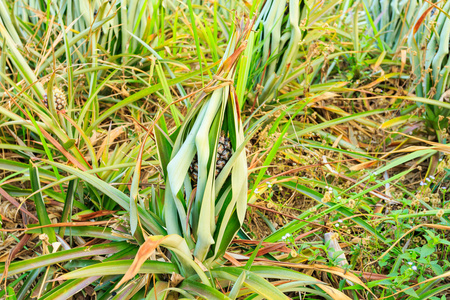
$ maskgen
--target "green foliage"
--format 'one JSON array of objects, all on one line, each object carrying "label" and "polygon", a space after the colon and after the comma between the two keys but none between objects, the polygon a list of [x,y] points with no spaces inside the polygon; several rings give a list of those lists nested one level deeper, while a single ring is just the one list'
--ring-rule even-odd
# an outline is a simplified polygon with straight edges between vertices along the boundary
[{"label": "green foliage", "polygon": [[[443,299],[448,288],[450,203],[448,196],[448,118],[450,2],[339,0],[196,1],[147,0],[131,1],[66,1],[0,0],[0,223],[2,288],[0,299],[62,299],[92,295],[99,299],[431,299]],[[231,154],[220,170],[216,166],[223,135],[230,139]],[[54,102],[65,98],[63,110]]]},{"label": "green foliage", "polygon": [[424,1],[419,0],[407,1],[397,1],[371,0],[364,0],[366,16],[373,32],[375,38],[379,39],[383,43],[379,50],[386,50],[392,53],[397,51],[403,47],[405,43],[406,37],[409,31],[414,25],[415,18],[420,7]]},{"label": "green foliage", "polygon": [[[420,97],[435,99],[441,101],[448,101],[450,96],[448,92],[450,88],[449,70],[450,68],[449,42],[450,28],[450,3],[447,2],[439,3],[439,6],[433,7],[426,1],[421,7],[417,15],[413,31],[410,34],[408,44],[412,49],[410,53],[410,58],[412,65],[412,69],[415,75],[416,95]],[[450,114],[449,108],[425,105],[425,116],[429,126],[436,134],[440,141],[446,142],[446,137],[445,133],[449,124],[447,118]]]}]

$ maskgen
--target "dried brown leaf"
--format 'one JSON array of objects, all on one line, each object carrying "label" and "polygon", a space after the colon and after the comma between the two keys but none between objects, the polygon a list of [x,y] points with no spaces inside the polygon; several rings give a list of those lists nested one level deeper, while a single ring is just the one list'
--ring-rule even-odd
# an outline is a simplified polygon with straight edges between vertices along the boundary
[{"label": "dried brown leaf", "polygon": [[335,300],[352,300],[349,297],[340,291],[334,288],[327,285],[322,284],[318,284],[316,285],[320,288]]},{"label": "dried brown leaf", "polygon": [[138,273],[141,267],[148,258],[153,254],[155,250],[168,236],[162,237],[164,236],[150,236],[140,247],[138,251],[132,264],[129,269],[113,290],[115,290],[121,286],[122,284],[131,279]]}]

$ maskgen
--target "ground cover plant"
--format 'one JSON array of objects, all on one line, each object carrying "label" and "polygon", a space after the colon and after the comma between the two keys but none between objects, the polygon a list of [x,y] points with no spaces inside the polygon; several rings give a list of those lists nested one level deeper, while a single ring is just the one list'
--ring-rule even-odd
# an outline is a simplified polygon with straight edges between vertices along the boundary
[{"label": "ground cover plant", "polygon": [[0,299],[447,299],[450,290],[449,235],[450,224],[448,123],[450,116],[450,1],[322,0],[187,1],[155,0],[80,0],[74,1],[0,0]]}]

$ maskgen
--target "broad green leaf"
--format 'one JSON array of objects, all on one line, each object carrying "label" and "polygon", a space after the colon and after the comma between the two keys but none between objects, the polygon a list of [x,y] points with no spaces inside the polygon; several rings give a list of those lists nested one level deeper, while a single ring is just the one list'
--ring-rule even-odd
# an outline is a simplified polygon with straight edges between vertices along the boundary
[{"label": "broad green leaf", "polygon": [[[11,276],[25,272],[39,268],[44,267],[78,258],[95,256],[98,255],[104,255],[116,253],[130,246],[127,242],[117,242],[113,243],[103,244],[85,247],[76,248],[68,250],[60,251],[59,252],[40,256],[32,258],[22,261],[12,262],[8,269],[8,276]],[[4,263],[0,263],[0,273],[4,272]]]},{"label": "broad green leaf", "polygon": [[[39,221],[40,225],[47,225],[51,224],[43,198],[42,194],[43,193],[39,192],[34,194],[33,198],[36,208],[37,214]],[[30,176],[31,186],[33,191],[37,191],[41,189],[39,174],[38,168],[31,163],[30,166]],[[50,243],[56,242],[56,236],[54,230],[50,228],[41,228],[41,232],[47,235]]]},{"label": "broad green leaf", "polygon": [[[134,260],[129,259],[127,260],[111,261],[100,263],[82,268],[76,270],[62,275],[58,278],[63,280],[79,278],[84,278],[94,276],[105,276],[110,275],[125,274],[129,269],[133,261]],[[154,261],[146,261],[139,269],[138,273],[163,274],[171,274],[178,271],[174,264],[166,262]]]},{"label": "broad green leaf", "polygon": [[381,125],[381,128],[389,128],[395,126],[397,126],[403,124],[407,122],[412,122],[421,120],[420,119],[420,118],[416,116],[407,115],[403,115],[386,121]]},{"label": "broad green leaf", "polygon": [[349,116],[339,118],[335,119],[315,125],[307,127],[297,132],[296,131],[296,135],[300,137],[309,133],[314,132],[318,130],[330,127],[350,121],[355,120],[377,114],[386,113],[386,112],[396,110],[394,109],[388,109],[390,110],[382,109],[376,109],[378,110],[374,110],[366,112],[356,113]]},{"label": "broad green leaf", "polygon": [[[285,295],[277,288],[269,282],[252,272],[248,271],[246,278],[244,282],[244,286],[267,299],[271,299],[276,300],[281,299],[285,300],[290,299]],[[241,274],[242,270],[238,268],[232,267],[224,267],[211,270],[211,274],[216,278],[230,280],[235,283]]]},{"label": "broad green leaf", "polygon": [[200,283],[187,279],[185,279],[179,287],[183,290],[188,291],[204,299],[219,300],[227,300],[231,299],[216,289],[204,284]]},{"label": "broad green leaf", "polygon": [[101,277],[102,276],[91,276],[93,277],[71,280],[67,281],[64,283],[51,290],[47,293],[38,299],[45,300],[65,300],[79,292],[83,290]]},{"label": "broad green leaf", "polygon": [[[106,227],[88,226],[78,226],[62,227],[62,226],[58,228],[65,228],[65,236],[75,236],[96,238],[101,239],[113,241],[118,241],[131,240],[133,236],[120,232],[114,231],[110,228]],[[39,233],[41,229],[33,229],[34,225],[29,225],[30,230],[27,231],[30,233]],[[47,229],[54,230],[59,227],[51,227]]]}]

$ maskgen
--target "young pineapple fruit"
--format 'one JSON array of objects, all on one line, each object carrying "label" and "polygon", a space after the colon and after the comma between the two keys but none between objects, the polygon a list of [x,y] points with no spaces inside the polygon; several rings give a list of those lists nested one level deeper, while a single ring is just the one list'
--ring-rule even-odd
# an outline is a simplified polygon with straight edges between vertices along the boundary
[{"label": "young pineapple fruit", "polygon": [[[230,139],[222,133],[219,139],[216,157],[216,162],[215,177],[217,177],[220,173],[230,158],[232,150]],[[195,183],[198,179],[198,162],[197,155],[195,155],[190,167],[191,177]]]},{"label": "young pineapple fruit", "polygon": [[[57,111],[61,111],[62,110],[66,107],[67,103],[66,101],[66,97],[63,91],[60,89],[56,87],[54,87],[53,90],[53,97],[55,108]],[[44,98],[43,101],[44,105],[48,108],[48,98],[47,94],[44,94]]]}]

